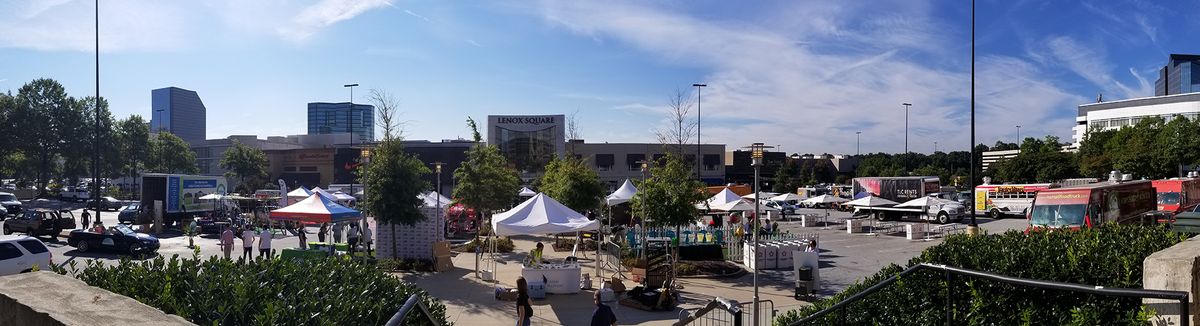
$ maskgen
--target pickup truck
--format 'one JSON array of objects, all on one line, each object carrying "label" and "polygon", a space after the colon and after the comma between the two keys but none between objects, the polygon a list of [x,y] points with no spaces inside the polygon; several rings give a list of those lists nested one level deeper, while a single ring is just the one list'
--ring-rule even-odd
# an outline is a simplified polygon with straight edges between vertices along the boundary
[{"label": "pickup truck", "polygon": [[94,232],[94,230],[72,230],[66,242],[80,252],[87,252],[93,250],[104,250],[125,253],[134,256],[140,256],[156,252],[160,245],[158,239],[147,234],[135,232],[126,225],[120,224],[103,230],[103,232]]},{"label": "pickup truck", "polygon": [[72,229],[76,228],[76,221],[72,212],[68,210],[63,210],[59,211],[43,209],[34,209],[30,210],[25,210],[22,214],[15,218],[8,220],[3,223],[3,233],[6,235],[16,232],[21,232],[35,237],[45,235],[50,235],[53,239],[57,239],[62,230]]}]

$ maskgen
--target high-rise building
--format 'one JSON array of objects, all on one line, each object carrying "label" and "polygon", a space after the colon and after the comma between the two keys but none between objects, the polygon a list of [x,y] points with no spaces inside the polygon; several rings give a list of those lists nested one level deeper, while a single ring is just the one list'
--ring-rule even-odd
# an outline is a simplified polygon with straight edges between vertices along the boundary
[{"label": "high-rise building", "polygon": [[374,142],[374,106],[364,104],[354,104],[352,109],[350,103],[346,102],[336,103],[315,102],[308,104],[308,135],[353,133],[357,135],[356,142]]},{"label": "high-rise building", "polygon": [[152,109],[150,131],[154,132],[165,131],[173,134],[190,144],[196,144],[203,143],[206,139],[206,108],[196,92],[176,87],[167,87],[152,90]]},{"label": "high-rise building", "polygon": [[1182,94],[1196,92],[1200,92],[1200,55],[1176,54],[1171,54],[1167,65],[1160,69],[1158,77],[1155,82],[1155,96]]}]

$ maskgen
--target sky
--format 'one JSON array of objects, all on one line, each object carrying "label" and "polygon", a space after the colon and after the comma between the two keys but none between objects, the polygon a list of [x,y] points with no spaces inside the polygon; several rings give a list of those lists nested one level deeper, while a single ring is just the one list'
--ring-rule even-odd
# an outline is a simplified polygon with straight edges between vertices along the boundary
[{"label": "sky", "polygon": [[[399,100],[406,139],[468,139],[467,116],[483,121],[488,114],[574,114],[587,142],[656,142],[655,131],[670,127],[668,103],[679,91],[692,100],[699,94],[702,141],[736,148],[759,142],[797,153],[856,153],[856,132],[861,132],[861,152],[903,152],[905,144],[905,103],[912,103],[907,120],[909,149],[922,152],[964,150],[969,146],[971,93],[971,10],[969,1],[880,0],[816,1],[583,1],[223,0],[201,1],[104,0],[100,9],[100,92],[117,118],[138,114],[150,119],[150,90],[170,86],[197,91],[208,110],[207,138],[252,134],[265,136],[305,134],[307,102],[345,102],[352,96],[344,84],[357,83],[354,102],[366,102],[368,89],[390,93]],[[979,0],[976,9],[975,99],[978,143],[1015,140],[1018,124],[1022,136],[1055,135],[1069,142],[1077,104],[1151,96],[1157,73],[1171,53],[1200,53],[1199,1],[1102,0],[1090,1]],[[34,1],[0,0],[0,91],[15,91],[35,78],[56,78],[76,97],[95,95],[95,7],[92,1],[52,0]],[[693,83],[708,84],[697,94]]]}]

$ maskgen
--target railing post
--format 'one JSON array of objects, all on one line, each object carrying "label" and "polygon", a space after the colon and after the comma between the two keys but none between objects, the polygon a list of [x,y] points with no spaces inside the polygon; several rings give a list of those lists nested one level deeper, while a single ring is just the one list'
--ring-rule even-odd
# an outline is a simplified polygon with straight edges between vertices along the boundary
[{"label": "railing post", "polygon": [[1183,297],[1185,298],[1180,299],[1180,326],[1189,326],[1191,318],[1189,310],[1189,300],[1188,296]]},{"label": "railing post", "polygon": [[946,291],[945,314],[945,324],[948,326],[952,325],[953,317],[953,307],[952,309],[953,297],[952,282],[953,276],[947,268],[943,270],[946,286]]},{"label": "railing post", "polygon": [[845,325],[847,324],[846,317],[846,313],[847,307],[842,307],[839,311],[839,325]]}]

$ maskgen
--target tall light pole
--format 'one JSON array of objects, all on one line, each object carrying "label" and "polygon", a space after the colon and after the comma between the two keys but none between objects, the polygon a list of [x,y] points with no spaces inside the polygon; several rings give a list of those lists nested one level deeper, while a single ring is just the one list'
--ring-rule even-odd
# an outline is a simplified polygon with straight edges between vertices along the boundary
[{"label": "tall light pole", "polygon": [[938,150],[938,142],[936,141],[934,141],[934,152],[935,154]]},{"label": "tall light pole", "polygon": [[857,156],[861,155],[860,146],[860,137],[862,132],[860,131],[856,131],[856,156]]},{"label": "tall light pole", "polygon": [[697,179],[703,181],[703,180],[700,174],[701,168],[702,151],[701,150],[701,115],[700,111],[701,93],[701,88],[705,87],[708,85],[699,83],[695,83],[691,85],[697,88],[697,144],[696,167],[696,173]]},{"label": "tall light pole", "polygon": [[[971,191],[974,191],[976,184],[976,160],[975,117],[975,0],[972,0],[971,5],[971,124],[970,149],[971,155],[969,176],[970,180]],[[972,207],[968,210],[970,213],[970,224],[968,228],[968,233],[973,235],[978,233],[978,228],[976,220],[976,210]],[[970,202],[975,206],[974,199]]]},{"label": "tall light pole", "polygon": [[[648,250],[647,240],[646,236],[645,223],[646,216],[645,215],[645,205],[642,205],[642,213],[639,221],[641,231],[639,236],[642,240],[642,248],[640,256],[645,260],[646,254],[646,250]],[[644,159],[635,163],[640,163],[640,168],[642,180],[642,187],[646,187],[643,185],[646,181],[646,176],[649,166],[648,167],[649,161]],[[636,195],[641,196],[639,195],[644,192],[639,191]],[[643,285],[645,285],[645,280],[643,280]]]},{"label": "tall light pole", "polygon": [[[772,148],[772,146],[766,146],[762,143],[754,143],[745,148],[751,149],[752,165],[754,169],[754,180],[753,191],[756,196],[760,196],[760,169],[763,164],[763,151],[767,148]],[[753,275],[753,285],[754,289],[753,298],[753,314],[754,318],[753,325],[758,326],[760,322],[759,313],[759,301],[758,272],[761,267],[756,260]],[[760,249],[758,245],[759,241],[759,224],[761,219],[760,212],[760,201],[755,199],[754,224],[752,227],[753,237],[753,243],[752,247],[756,253]]]},{"label": "tall light pole", "polygon": [[[353,96],[353,88],[359,86],[359,84],[355,83],[353,84],[347,84],[343,86],[350,89],[349,107],[347,111],[347,128],[350,140],[349,145],[352,150],[354,147],[354,139],[356,136],[354,133],[353,122],[352,118],[354,109]],[[350,171],[350,191],[351,195],[355,194],[354,189],[355,180],[354,173],[356,171]]]},{"label": "tall light pole", "polygon": [[[95,0],[95,63],[96,93],[94,105],[95,105],[95,119],[94,123],[93,148],[94,150],[92,164],[92,194],[91,199],[95,204],[95,220],[99,222],[101,213],[99,204],[100,192],[99,168],[100,164],[100,144],[101,130],[100,121],[101,117],[100,108],[101,101],[100,92],[99,61],[99,20],[98,16],[99,4],[99,0]],[[87,228],[87,225],[81,225],[80,228]]]},{"label": "tall light pole", "polygon": [[441,180],[442,168],[445,163],[436,161],[432,163],[435,167],[436,183],[435,197],[436,207],[435,209],[437,218],[444,223],[445,219],[442,214],[441,210],[440,199],[442,197],[440,192],[441,190]]},{"label": "tall light pole", "polygon": [[905,109],[905,149],[904,153],[906,154],[909,152],[908,145],[908,111],[912,104],[908,103],[902,103]]},{"label": "tall light pole", "polygon": [[1016,134],[1017,144],[1019,148],[1021,144],[1023,142],[1020,136],[1020,130],[1021,126],[1020,125],[1016,125]]}]

